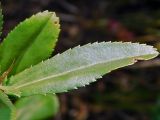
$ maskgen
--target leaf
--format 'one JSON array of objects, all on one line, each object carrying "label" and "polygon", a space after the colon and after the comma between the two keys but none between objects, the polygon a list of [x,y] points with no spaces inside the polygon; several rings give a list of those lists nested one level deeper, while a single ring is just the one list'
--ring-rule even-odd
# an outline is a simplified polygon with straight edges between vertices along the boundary
[{"label": "leaf", "polygon": [[4,107],[4,106],[0,108],[0,120],[10,120],[10,117],[11,111],[8,107]]},{"label": "leaf", "polygon": [[2,8],[1,3],[0,2],[0,36],[2,33],[3,19]]},{"label": "leaf", "polygon": [[15,107],[14,106],[8,97],[4,92],[0,90],[0,100],[7,106],[11,109]]},{"label": "leaf", "polygon": [[0,86],[4,91],[9,94],[13,94],[19,96],[27,96],[35,94],[57,93],[64,92],[68,90],[87,85],[92,82],[96,81],[96,79],[101,78],[102,75],[111,71],[128,65],[132,65],[134,63],[138,60],[147,60],[156,57],[158,53],[152,46],[148,46],[143,44],[133,43],[125,43],[117,42],[113,43],[109,42],[104,42],[100,43],[88,44],[81,47],[79,46],[73,49],[71,49],[61,54],[59,54],[48,60],[26,70],[10,78],[10,82],[9,82],[8,86]]},{"label": "leaf", "polygon": [[[15,116],[16,120],[40,120],[45,119],[52,116],[57,114],[59,107],[59,103],[58,99],[56,95],[45,95],[47,96],[41,95],[33,95],[35,96],[31,96],[19,99],[16,103],[15,106],[17,110],[17,117],[14,112],[14,118]],[[9,108],[4,106],[1,106],[0,111],[0,120],[11,120],[11,114],[13,114]]]},{"label": "leaf", "polygon": [[16,103],[15,106],[16,104],[17,112],[17,120],[44,120],[49,117],[51,117],[57,113],[59,108],[58,97],[57,99],[56,95],[45,95],[47,96],[41,95],[33,95],[35,96],[31,96],[19,99]]},{"label": "leaf", "polygon": [[56,16],[55,13],[46,11],[32,16],[31,18],[26,20],[20,24],[11,32],[9,34],[4,40],[2,44],[0,46],[0,61],[1,69],[2,73],[6,71],[14,61],[14,67],[12,71],[11,75],[13,75],[22,71],[27,68],[40,62],[43,60],[47,59],[50,55],[55,44],[56,44],[60,29],[59,20]]},{"label": "leaf", "polygon": [[[4,92],[0,90],[0,100],[9,108],[11,112],[10,115],[10,120],[16,120],[16,109],[14,105],[12,103],[8,97]],[[6,108],[6,110],[7,110],[7,109]]]},{"label": "leaf", "polygon": [[16,117],[16,109],[11,109],[5,106],[1,106],[0,111],[0,120],[17,120]]}]

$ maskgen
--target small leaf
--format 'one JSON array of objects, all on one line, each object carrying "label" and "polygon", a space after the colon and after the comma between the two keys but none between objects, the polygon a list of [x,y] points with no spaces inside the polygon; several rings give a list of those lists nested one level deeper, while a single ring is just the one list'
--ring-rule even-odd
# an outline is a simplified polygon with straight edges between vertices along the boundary
[{"label": "small leaf", "polygon": [[59,20],[56,16],[55,13],[46,11],[45,12],[39,13],[26,20],[20,24],[10,33],[8,35],[0,46],[0,61],[1,69],[2,73],[6,71],[15,60],[15,62],[14,67],[11,74],[12,75],[20,72],[27,68],[40,62],[43,60],[47,59],[50,55],[55,45],[56,44],[60,29],[59,28]]},{"label": "small leaf", "polygon": [[11,109],[5,106],[1,106],[0,111],[0,120],[17,120],[16,117],[16,109]]},{"label": "small leaf", "polygon": [[[7,107],[5,106],[1,106],[0,111],[0,120],[13,120],[13,118],[10,117],[12,117],[11,114],[14,115],[14,119],[16,120],[40,120],[45,119],[52,116],[57,114],[59,107],[59,103],[58,99],[56,95],[45,95],[47,96],[41,95],[33,95],[35,96],[31,96],[19,99],[16,103],[15,105],[16,109],[17,109],[16,114]],[[17,117],[16,115],[17,113]]]},{"label": "small leaf", "polygon": [[3,107],[0,108],[0,120],[10,120],[11,118],[10,119],[11,111],[8,107],[3,106]]},{"label": "small leaf", "polygon": [[14,106],[8,97],[4,92],[0,90],[0,99],[4,104],[10,108],[10,109],[15,108]]},{"label": "small leaf", "polygon": [[19,99],[16,103],[15,106],[16,104],[17,112],[17,120],[44,120],[49,117],[51,117],[57,113],[59,108],[58,97],[57,99],[56,95],[45,95],[47,96],[41,95],[33,95],[35,96],[31,96]]},{"label": "small leaf", "polygon": [[[10,110],[11,111],[10,116],[10,120],[16,120],[16,109],[14,105],[12,103],[8,97],[4,92],[0,90],[0,99],[7,107],[8,105],[8,107]],[[7,109],[6,108],[6,110],[7,110]]]},{"label": "small leaf", "polygon": [[156,57],[158,53],[152,46],[148,46],[143,44],[133,43],[125,43],[117,42],[113,43],[109,42],[104,42],[100,43],[88,44],[81,47],[79,46],[71,50],[71,49],[61,54],[59,54],[48,60],[26,70],[10,78],[10,82],[9,82],[8,86],[3,86],[1,87],[6,93],[21,96],[27,96],[35,94],[57,93],[64,92],[68,90],[87,85],[92,82],[96,81],[96,79],[101,78],[102,75],[111,71],[125,66],[134,64],[138,60],[147,60]]}]

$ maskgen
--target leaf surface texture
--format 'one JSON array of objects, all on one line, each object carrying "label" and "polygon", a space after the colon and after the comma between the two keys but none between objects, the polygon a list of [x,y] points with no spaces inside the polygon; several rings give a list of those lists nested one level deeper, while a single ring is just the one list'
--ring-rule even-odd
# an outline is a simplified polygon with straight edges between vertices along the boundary
[{"label": "leaf surface texture", "polygon": [[47,60],[24,71],[12,77],[11,78],[9,84],[5,87],[5,91],[9,94],[16,94],[20,96],[27,96],[35,94],[57,93],[64,92],[68,90],[87,85],[92,82],[96,81],[96,79],[100,78],[105,74],[113,70],[126,66],[131,65],[138,60],[147,60],[156,57],[158,53],[152,46],[148,46],[144,44],[133,43],[129,43],[113,42],[115,43],[107,42],[98,43],[88,44],[81,47],[79,46],[75,48],[67,50],[66,52],[57,55],[52,58]]},{"label": "leaf surface texture", "polygon": [[28,67],[29,67],[38,63],[48,58],[53,50],[53,48],[56,44],[60,29],[59,28],[59,20],[53,12],[44,11],[44,12],[34,15],[30,18],[21,23],[12,31],[11,31],[0,46],[0,64],[2,73],[6,71],[14,61],[14,66],[11,75],[13,75],[22,71]]}]

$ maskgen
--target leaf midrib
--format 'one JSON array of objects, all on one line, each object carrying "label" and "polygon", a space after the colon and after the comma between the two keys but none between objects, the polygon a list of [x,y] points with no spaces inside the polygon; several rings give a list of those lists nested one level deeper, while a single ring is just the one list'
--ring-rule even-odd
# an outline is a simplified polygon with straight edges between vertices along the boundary
[{"label": "leaf midrib", "polygon": [[[138,60],[140,57],[140,60],[143,56],[147,56],[145,55],[141,55],[139,56],[129,57],[125,57],[113,60],[108,61],[106,62],[107,61],[103,61],[96,63],[92,64],[85,66],[87,65],[74,69],[72,69],[72,70],[61,73],[54,75],[49,76],[44,78],[38,79],[40,80],[35,80],[31,82],[26,83],[22,85],[15,87],[17,85],[13,86],[15,85],[12,86],[14,90],[18,89],[22,87],[24,87],[35,84],[38,82],[43,82],[44,80],[58,77],[68,74],[74,72],[85,69],[95,66],[101,65],[102,64],[106,64],[108,62],[108,63],[111,62],[119,61],[127,59],[133,59],[133,63],[137,61],[134,61],[134,59]],[[153,55],[155,54],[151,54],[149,55]]]}]

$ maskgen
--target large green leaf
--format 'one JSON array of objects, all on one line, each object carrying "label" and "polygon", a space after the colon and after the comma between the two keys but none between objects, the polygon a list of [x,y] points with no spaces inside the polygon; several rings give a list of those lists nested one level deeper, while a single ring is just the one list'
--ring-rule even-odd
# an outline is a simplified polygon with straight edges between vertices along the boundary
[{"label": "large green leaf", "polygon": [[147,60],[156,57],[158,53],[152,46],[148,46],[143,44],[133,43],[125,43],[117,42],[113,43],[109,42],[104,42],[100,43],[88,44],[81,47],[79,46],[73,49],[71,49],[61,54],[59,54],[48,60],[26,70],[10,78],[10,82],[9,82],[8,86],[0,86],[6,93],[10,94],[14,94],[20,96],[26,96],[34,94],[38,94],[55,93],[64,92],[68,90],[78,88],[76,87],[84,86],[90,83],[95,81],[103,75],[115,69],[129,65],[131,65],[138,60]]},{"label": "large green leaf", "polygon": [[16,103],[15,105],[17,109],[17,120],[43,120],[54,115],[58,112],[59,107],[58,98],[57,99],[56,95],[45,95],[47,96],[41,95],[33,95],[35,96],[31,96],[19,99]]},{"label": "large green leaf", "polygon": [[58,35],[60,30],[59,27],[59,20],[56,16],[55,13],[46,11],[32,16],[31,18],[26,20],[20,24],[11,32],[9,34],[4,40],[2,44],[0,46],[0,61],[1,69],[2,73],[6,71],[14,61],[14,66],[12,71],[12,75],[16,73],[18,73],[25,69],[42,61],[43,60],[47,59],[50,55],[57,40]]}]

